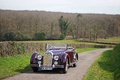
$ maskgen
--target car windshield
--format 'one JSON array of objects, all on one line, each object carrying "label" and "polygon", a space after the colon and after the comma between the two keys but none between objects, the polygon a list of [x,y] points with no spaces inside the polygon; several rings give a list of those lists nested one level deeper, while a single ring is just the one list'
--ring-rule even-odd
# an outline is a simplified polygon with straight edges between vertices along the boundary
[{"label": "car windshield", "polygon": [[67,48],[67,44],[61,44],[63,43],[58,44],[50,43],[52,44],[47,44],[46,48],[47,50],[56,49],[66,49]]}]

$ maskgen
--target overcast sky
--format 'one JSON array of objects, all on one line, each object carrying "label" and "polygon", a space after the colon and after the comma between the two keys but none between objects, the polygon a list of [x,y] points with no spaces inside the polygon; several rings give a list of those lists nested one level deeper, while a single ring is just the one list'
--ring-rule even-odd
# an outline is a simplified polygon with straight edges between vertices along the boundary
[{"label": "overcast sky", "polygon": [[49,11],[62,12],[83,13],[98,13],[103,14],[101,13],[108,14],[120,14],[120,0],[0,0],[0,9],[4,9],[17,10],[38,10],[42,11],[40,10]]}]

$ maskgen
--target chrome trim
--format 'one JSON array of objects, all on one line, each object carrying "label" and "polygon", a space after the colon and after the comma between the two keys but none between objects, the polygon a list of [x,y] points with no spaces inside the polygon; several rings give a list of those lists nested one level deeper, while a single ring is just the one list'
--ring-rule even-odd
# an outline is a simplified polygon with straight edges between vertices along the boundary
[{"label": "chrome trim", "polygon": [[[47,66],[47,67],[42,65],[40,66],[37,64],[31,64],[31,67],[37,67],[41,70],[52,70],[54,68],[64,68],[64,65],[54,65],[54,64],[51,66]],[[47,69],[48,68],[50,69]]]},{"label": "chrome trim", "polygon": [[53,65],[53,68],[64,68],[64,65]]},{"label": "chrome trim", "polygon": [[48,51],[44,54],[43,65],[44,66],[51,66],[52,64],[52,53]]}]

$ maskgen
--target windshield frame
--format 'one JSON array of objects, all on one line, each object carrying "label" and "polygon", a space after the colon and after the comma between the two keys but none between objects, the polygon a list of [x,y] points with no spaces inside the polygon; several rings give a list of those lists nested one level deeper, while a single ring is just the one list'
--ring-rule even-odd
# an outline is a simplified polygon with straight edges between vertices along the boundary
[{"label": "windshield frame", "polygon": [[46,50],[57,50],[62,49],[66,50],[67,48],[67,44],[63,43],[47,43],[46,48]]}]

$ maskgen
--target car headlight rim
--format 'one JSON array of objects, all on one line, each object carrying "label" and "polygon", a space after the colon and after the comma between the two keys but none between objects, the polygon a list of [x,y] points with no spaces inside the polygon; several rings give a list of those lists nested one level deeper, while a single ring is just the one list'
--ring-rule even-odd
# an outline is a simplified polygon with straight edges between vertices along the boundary
[{"label": "car headlight rim", "polygon": [[59,56],[54,56],[54,60],[56,60],[56,62],[59,58]]},{"label": "car headlight rim", "polygon": [[40,56],[39,54],[37,57],[38,60],[41,60],[42,58],[41,54]]}]

